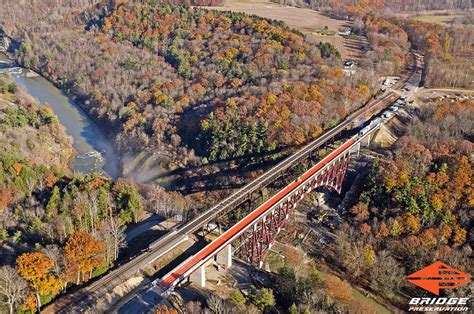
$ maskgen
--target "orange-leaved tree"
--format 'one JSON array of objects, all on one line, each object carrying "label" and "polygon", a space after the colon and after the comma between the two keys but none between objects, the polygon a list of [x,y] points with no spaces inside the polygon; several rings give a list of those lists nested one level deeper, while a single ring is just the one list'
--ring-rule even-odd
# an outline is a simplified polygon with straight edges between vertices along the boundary
[{"label": "orange-leaved tree", "polygon": [[30,293],[26,298],[22,305],[21,304],[21,309],[26,312],[30,311],[28,312],[34,313],[37,307],[37,303],[36,298],[34,293]]},{"label": "orange-leaved tree", "polygon": [[66,262],[66,267],[70,270],[77,272],[77,279],[76,283],[79,284],[81,280],[85,280],[85,274],[89,274],[89,279],[92,275],[92,271],[97,268],[103,265],[104,261],[105,244],[101,241],[94,239],[91,234],[85,231],[75,231],[68,239],[65,246]]},{"label": "orange-leaved tree", "polygon": [[27,280],[36,293],[36,304],[39,309],[41,306],[41,302],[40,295],[56,295],[61,290],[62,284],[60,279],[52,275],[50,271],[54,263],[54,260],[48,258],[38,251],[33,253],[25,253],[18,257],[16,261],[19,274]]},{"label": "orange-leaved tree", "polygon": [[178,312],[178,311],[172,308],[169,308],[165,305],[161,305],[155,310],[155,314],[177,314]]}]

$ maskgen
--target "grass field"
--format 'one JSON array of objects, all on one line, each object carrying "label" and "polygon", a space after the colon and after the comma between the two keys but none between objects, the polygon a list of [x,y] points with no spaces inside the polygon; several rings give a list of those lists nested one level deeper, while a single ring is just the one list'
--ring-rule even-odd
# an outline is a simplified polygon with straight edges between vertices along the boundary
[{"label": "grass field", "polygon": [[[446,10],[427,10],[414,14],[413,12],[409,13],[394,13],[393,15],[401,18],[405,18],[412,19],[425,22],[432,23],[440,24],[444,26],[449,25],[454,19],[469,15],[469,12],[456,11]],[[470,11],[471,15],[474,11],[474,9],[471,9]]]},{"label": "grass field", "polygon": [[412,19],[424,22],[435,23],[439,24],[446,25],[450,24],[453,20],[453,19],[458,17],[462,17],[462,15],[422,15],[418,16],[412,17]]},{"label": "grass field", "polygon": [[[284,6],[265,0],[258,0],[254,1],[244,0],[227,0],[223,7],[210,7],[219,10],[227,10],[246,13],[272,19],[280,20],[286,23],[290,27],[298,30],[307,35],[312,37],[317,41],[328,42],[336,46],[340,52],[343,59],[358,59],[363,52],[364,47],[367,43],[365,38],[360,36],[354,36],[351,38],[345,38],[337,34],[340,28],[352,26],[348,21],[334,19],[323,15],[318,12],[313,10]],[[327,30],[323,31],[326,26]]]}]

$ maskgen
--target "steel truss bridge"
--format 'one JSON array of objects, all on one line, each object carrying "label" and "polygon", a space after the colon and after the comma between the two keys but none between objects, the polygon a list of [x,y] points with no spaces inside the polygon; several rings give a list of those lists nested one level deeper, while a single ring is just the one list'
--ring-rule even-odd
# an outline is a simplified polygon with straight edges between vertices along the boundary
[{"label": "steel truss bridge", "polygon": [[[153,283],[163,288],[164,294],[172,291],[177,284],[193,274],[199,277],[200,285],[205,285],[205,263],[215,257],[225,260],[229,267],[232,262],[232,256],[236,254],[250,263],[261,266],[280,231],[283,227],[292,211],[306,194],[318,187],[325,186],[340,193],[349,158],[358,150],[362,142],[369,142],[371,135],[380,128],[380,123],[372,127],[364,136],[356,135],[349,139],[291,183],[223,233],[200,251],[186,260],[161,279]],[[312,159],[322,146],[332,141],[345,130],[356,128],[369,119],[373,115],[397,100],[400,96],[394,92],[386,92],[349,116],[342,122],[282,161],[219,203],[180,227],[174,229],[150,245],[149,250],[118,267],[89,285],[61,298],[42,311],[46,313],[63,313],[80,312],[100,299],[108,292],[140,270],[150,266],[154,261],[171,251],[180,244],[188,239],[190,235],[247,201],[252,200],[252,195],[266,186],[303,161]]]},{"label": "steel truss bridge", "polygon": [[195,278],[201,285],[205,287],[205,271],[206,263],[214,258],[222,260],[229,268],[232,264],[232,255],[238,255],[243,260],[255,265],[261,267],[279,233],[289,218],[290,213],[304,197],[313,190],[319,187],[327,187],[339,193],[342,189],[342,185],[351,155],[358,154],[362,144],[369,145],[371,136],[383,125],[383,120],[379,119],[379,122],[370,126],[367,132],[355,135],[335,149],[328,155],[274,195],[211,242],[205,247],[172,270],[160,280],[154,282],[168,292],[172,290],[176,285],[196,272]]}]

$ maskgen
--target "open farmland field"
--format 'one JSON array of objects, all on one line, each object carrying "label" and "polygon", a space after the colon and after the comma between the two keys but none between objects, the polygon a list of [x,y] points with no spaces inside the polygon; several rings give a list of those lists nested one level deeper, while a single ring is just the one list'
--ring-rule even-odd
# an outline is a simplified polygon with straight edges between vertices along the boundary
[{"label": "open farmland field", "polygon": [[460,18],[463,16],[461,15],[419,15],[421,16],[410,17],[413,19],[418,20],[424,22],[435,23],[444,25],[448,25],[456,18]]},{"label": "open farmland field", "polygon": [[471,9],[470,12],[464,12],[456,10],[429,10],[418,12],[417,14],[409,13],[393,13],[393,15],[402,18],[412,19],[424,22],[440,24],[444,26],[450,26],[455,21],[466,17],[474,12],[474,9]]},{"label": "open farmland field", "polygon": [[[357,36],[343,37],[337,34],[339,29],[345,27],[350,27],[351,22],[335,19],[325,16],[314,10],[285,6],[263,0],[252,1],[246,0],[227,0],[223,6],[219,7],[211,7],[212,9],[237,11],[272,19],[280,20],[284,22],[289,26],[298,30],[307,35],[314,38],[318,42],[328,42],[336,46],[340,52],[343,59],[358,59],[363,52],[364,46],[368,45],[365,37]],[[328,30],[325,33],[330,35],[320,34],[327,25]]]}]

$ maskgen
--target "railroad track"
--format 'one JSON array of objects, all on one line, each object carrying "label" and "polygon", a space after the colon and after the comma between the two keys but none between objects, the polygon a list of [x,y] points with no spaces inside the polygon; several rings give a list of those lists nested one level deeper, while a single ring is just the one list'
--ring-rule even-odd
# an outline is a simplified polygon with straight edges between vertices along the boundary
[{"label": "railroad track", "polygon": [[202,226],[206,224],[218,215],[225,211],[236,207],[248,199],[250,194],[260,189],[280,176],[285,171],[290,168],[304,158],[311,152],[325,143],[343,130],[357,118],[371,110],[387,100],[391,101],[397,97],[395,93],[388,93],[381,98],[377,100],[348,117],[341,123],[315,140],[281,162],[250,183],[246,185],[218,204],[199,216],[189,222],[178,231],[188,234],[194,232]]},{"label": "railroad track", "polygon": [[[71,295],[63,297],[44,309],[43,313],[69,313],[82,312],[98,298],[104,293],[106,293],[138,271],[145,264],[149,264],[176,246],[184,240],[182,239],[187,239],[187,235],[194,232],[223,212],[233,209],[247,200],[250,194],[262,188],[277,178],[285,171],[296,164],[313,151],[341,132],[358,118],[362,117],[378,107],[382,105],[386,106],[396,100],[399,96],[393,92],[386,92],[380,97],[369,102],[361,108],[347,117],[339,124],[295,153],[285,159],[267,171],[262,175],[240,189],[213,207],[187,223],[173,230],[150,245],[151,250],[143,253],[132,260],[126,263]],[[80,294],[78,297],[73,294]]]},{"label": "railroad track", "polygon": [[160,239],[160,245],[154,250],[145,252],[132,260],[120,266],[114,270],[71,295],[63,297],[65,299],[60,299],[43,310],[43,313],[78,313],[86,309],[88,305],[92,304],[99,299],[102,295],[106,293],[122,282],[129,278],[139,269],[145,264],[149,264],[160,256],[165,254],[170,250],[180,243],[187,239],[187,236],[180,239],[175,230],[168,233]]},{"label": "railroad track", "polygon": [[182,241],[184,237],[194,232],[223,212],[233,209],[248,199],[249,195],[265,186],[277,178],[285,171],[296,164],[310,153],[325,143],[346,128],[357,118],[369,112],[381,104],[391,100],[397,94],[391,93],[386,93],[381,97],[372,101],[349,116],[342,122],[312,142],[305,146],[294,154],[288,157],[270,169],[262,175],[249,183],[216,205],[192,220],[178,228],[168,233],[164,236],[151,244],[151,250],[143,253],[132,260],[124,264],[71,295],[63,297],[44,309],[44,313],[69,313],[80,312],[96,301],[101,295],[106,293],[135,273],[145,264],[150,263],[165,253],[167,247],[173,248]]},{"label": "railroad track", "polygon": [[393,89],[401,89],[411,80],[418,70],[422,70],[423,62],[423,57],[419,52],[411,51],[411,53],[413,60],[413,64],[410,68],[409,71],[409,75],[407,75],[393,86]]}]

